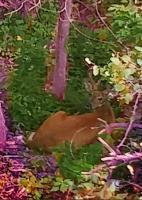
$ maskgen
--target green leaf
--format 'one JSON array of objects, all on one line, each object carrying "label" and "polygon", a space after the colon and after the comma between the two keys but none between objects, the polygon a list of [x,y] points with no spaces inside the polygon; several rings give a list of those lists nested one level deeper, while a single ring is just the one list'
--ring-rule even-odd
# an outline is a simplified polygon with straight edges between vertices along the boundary
[{"label": "green leaf", "polygon": [[123,3],[128,3],[130,1],[126,0],[121,0],[121,3],[125,4]]},{"label": "green leaf", "polygon": [[52,191],[56,191],[54,192],[59,191],[59,187],[53,186],[51,190]]},{"label": "green leaf", "polygon": [[137,64],[142,67],[142,59],[137,59]]},{"label": "green leaf", "polygon": [[90,189],[94,188],[94,184],[90,182],[85,182],[87,183],[83,183],[83,185],[86,189]]},{"label": "green leaf", "polygon": [[136,85],[135,83],[133,87],[134,91],[137,91],[142,88],[141,87],[137,82]]},{"label": "green leaf", "polygon": [[118,65],[122,64],[120,63],[122,62],[118,59],[120,58],[115,57],[113,57],[109,60],[111,60],[113,64]]},{"label": "green leaf", "polygon": [[115,90],[118,92],[120,92],[124,90],[125,89],[125,85],[123,84],[117,84],[115,85],[114,86]]},{"label": "green leaf", "polygon": [[65,179],[64,182],[65,183],[70,186],[72,187],[74,183],[73,181],[69,179]]},{"label": "green leaf", "polygon": [[130,77],[129,76],[135,73],[136,69],[132,68],[128,68],[123,71],[125,72],[123,72],[126,79]]},{"label": "green leaf", "polygon": [[125,103],[128,104],[133,100],[133,95],[129,93],[127,93],[126,95],[125,93],[124,100],[125,98]]},{"label": "green leaf", "polygon": [[37,191],[35,193],[36,200],[40,200],[42,195],[41,196],[41,192]]},{"label": "green leaf", "polygon": [[97,184],[99,180],[99,176],[97,174],[93,174],[92,176],[91,174],[91,179],[93,183]]},{"label": "green leaf", "polygon": [[128,63],[132,60],[131,59],[128,55],[125,55],[121,57],[122,61],[126,63]]},{"label": "green leaf", "polygon": [[142,47],[136,46],[134,47],[137,51],[142,52]]},{"label": "green leaf", "polygon": [[56,177],[56,182],[60,182],[59,183],[63,182],[63,178],[61,177]]},{"label": "green leaf", "polygon": [[54,186],[57,187],[59,187],[60,186],[62,182],[54,182]]},{"label": "green leaf", "polygon": [[60,187],[60,191],[64,192],[68,190],[69,189],[69,185],[68,185],[64,183],[62,183]]}]

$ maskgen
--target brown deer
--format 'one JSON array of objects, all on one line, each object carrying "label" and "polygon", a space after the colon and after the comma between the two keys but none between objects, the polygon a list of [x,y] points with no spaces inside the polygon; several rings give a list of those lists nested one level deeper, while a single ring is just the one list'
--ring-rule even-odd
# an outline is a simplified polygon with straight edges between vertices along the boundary
[{"label": "brown deer", "polygon": [[108,98],[106,94],[106,91],[99,91],[97,86],[101,83],[99,82],[94,84],[94,81],[92,77],[92,71],[90,70],[89,74],[89,78],[86,82],[87,89],[92,95],[91,100],[91,104],[95,112],[91,113],[87,113],[78,115],[68,115],[66,112],[62,111],[55,113],[48,118],[43,123],[35,133],[32,133],[28,139],[28,146],[32,148],[35,148],[40,147],[45,150],[49,152],[52,147],[57,147],[57,146],[62,144],[66,141],[71,143],[76,147],[78,147],[89,144],[97,142],[98,132],[102,130],[104,125],[99,119],[100,118],[108,123],[111,123],[115,121],[114,113],[108,101]]}]

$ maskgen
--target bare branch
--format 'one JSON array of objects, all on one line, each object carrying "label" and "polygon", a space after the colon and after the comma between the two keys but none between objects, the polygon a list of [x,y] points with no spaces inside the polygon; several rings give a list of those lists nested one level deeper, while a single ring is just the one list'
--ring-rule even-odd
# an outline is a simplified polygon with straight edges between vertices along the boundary
[{"label": "bare branch", "polygon": [[138,104],[141,94],[139,91],[137,94],[136,100],[134,106],[133,113],[132,111],[132,116],[131,116],[129,124],[125,134],[124,137],[120,143],[117,148],[120,149],[121,146],[123,145],[127,138],[129,133],[133,126],[133,124],[135,120],[136,111],[138,106]]}]

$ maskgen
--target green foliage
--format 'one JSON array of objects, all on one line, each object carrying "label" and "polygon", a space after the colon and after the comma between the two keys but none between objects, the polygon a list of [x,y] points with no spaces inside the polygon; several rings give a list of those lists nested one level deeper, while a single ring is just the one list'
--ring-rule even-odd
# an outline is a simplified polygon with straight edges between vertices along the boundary
[{"label": "green foliage", "polygon": [[100,161],[102,154],[102,147],[100,143],[96,143],[94,144],[85,146],[77,150],[74,149],[70,144],[66,144],[64,148],[62,147],[61,149],[61,147],[54,152],[58,153],[56,152],[61,152],[61,156],[59,159],[58,163],[60,170],[61,174],[66,178],[77,181],[77,182],[82,180],[83,178],[82,171],[87,171],[91,169],[94,165],[100,163]]},{"label": "green foliage", "polygon": [[24,186],[26,190],[29,195],[29,199],[33,199],[38,200],[42,199],[42,193],[41,188],[46,191],[50,186],[51,185],[52,185],[51,179],[46,177],[39,179],[31,173],[30,172],[28,173],[23,175],[23,176],[20,180],[20,185]]},{"label": "green foliage", "polygon": [[72,191],[70,190],[74,190],[74,191],[78,189],[87,189],[89,190],[94,188],[94,183],[90,180],[81,180],[83,181],[77,184],[73,181],[70,179],[64,179],[63,177],[57,176],[53,182],[53,185],[51,191],[55,191],[54,192],[58,191],[65,192],[69,190]]},{"label": "green foliage", "polygon": [[53,183],[53,186],[51,191],[55,191],[53,192],[59,191],[64,192],[68,190],[72,190],[75,186],[74,187],[74,182],[72,180],[68,179],[63,179],[63,177],[56,177]]},{"label": "green foliage", "polygon": [[[110,84],[115,92],[120,102],[128,104],[133,100],[134,93],[135,95],[141,88],[142,70],[141,72],[142,60],[142,52],[141,48],[142,42],[142,34],[141,36],[142,28],[142,17],[137,11],[135,6],[130,4],[126,5],[120,5],[114,4],[109,8],[109,12],[112,16],[111,27],[113,33],[117,39],[117,42],[123,43],[123,48],[114,48],[114,52],[110,58],[110,61],[108,62],[102,67],[102,65],[96,65],[96,60],[93,67],[93,71],[94,75],[106,81],[106,83]],[[103,32],[99,32],[101,38],[107,37],[111,39],[115,39],[109,34],[107,30],[103,30]],[[124,50],[124,44],[128,44],[127,45]],[[127,46],[130,49],[128,50]],[[127,48],[127,52],[126,53],[126,48]]]},{"label": "green foliage", "polygon": [[[134,51],[129,52],[129,55],[125,54],[121,56],[117,53],[115,56],[114,53],[110,60],[110,63],[102,68],[100,68],[100,70],[98,66],[95,66],[95,70],[98,69],[102,78],[107,80],[107,82],[111,84],[115,91],[118,96],[118,100],[119,100],[124,103],[129,104],[133,99],[134,94],[138,92],[141,88],[142,72],[141,66],[142,64],[142,48],[138,46],[137,46],[132,50]],[[95,71],[94,76],[96,72],[97,71]]]},{"label": "green foliage", "polygon": [[142,43],[142,17],[137,11],[133,5],[129,4],[128,5],[128,6],[114,4],[114,5],[109,8],[109,10],[111,13],[112,17],[112,21],[111,26],[112,26],[112,30],[116,35],[118,39],[128,45],[133,45],[131,46],[137,45],[141,45]]},{"label": "green foliage", "polygon": [[[71,63],[72,63],[77,66],[74,69],[74,74],[76,69],[77,69],[78,63],[82,66],[80,70],[82,71],[83,73],[82,68],[85,68],[86,70],[86,65],[84,65],[84,59],[85,57],[89,57],[91,60],[95,60],[95,63],[98,65],[102,66],[106,64],[111,56],[112,50],[117,47],[116,46],[112,40],[112,42],[102,41],[101,32],[105,32],[106,34],[106,38],[107,40],[109,36],[107,31],[105,29],[101,29],[94,31],[96,32],[91,31],[84,27],[79,26],[78,27],[76,23],[75,25],[77,28],[77,30],[73,28],[71,30],[69,44],[69,53],[71,56]],[[80,30],[80,32],[76,31],[79,30]]]},{"label": "green foliage", "polygon": [[[5,20],[0,21],[0,27],[1,25],[0,34],[0,50],[3,51],[10,50],[14,55],[17,58],[21,57],[21,61],[22,59],[22,51],[26,52],[27,49],[27,54],[35,48],[43,49],[45,44],[46,46],[48,41],[50,41],[52,34],[52,32],[56,23],[57,14],[56,13],[56,6],[51,3],[47,3],[44,8],[44,9],[45,10],[41,9],[38,14],[38,19],[25,18],[22,18],[16,14],[9,17],[5,18]],[[46,48],[45,51],[47,51]]]}]

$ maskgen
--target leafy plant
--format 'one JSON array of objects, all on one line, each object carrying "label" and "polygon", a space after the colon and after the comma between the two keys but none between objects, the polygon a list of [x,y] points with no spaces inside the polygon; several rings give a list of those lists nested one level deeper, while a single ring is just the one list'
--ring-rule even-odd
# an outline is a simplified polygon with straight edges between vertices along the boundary
[{"label": "leafy plant", "polygon": [[99,66],[94,65],[94,74],[96,77],[99,73],[102,77],[102,79],[106,79],[108,83],[110,83],[115,91],[120,102],[123,103],[129,104],[133,99],[134,95],[140,90],[141,90],[142,70],[141,68],[142,64],[142,48],[137,46],[136,45],[135,49],[128,54],[120,55],[120,53],[114,54],[113,55],[110,60],[110,63],[102,68],[97,67]]},{"label": "leafy plant", "polygon": [[112,17],[112,21],[111,24],[112,30],[116,35],[118,39],[119,40],[124,43],[131,46],[137,45],[141,45],[142,43],[142,34],[141,36],[142,28],[142,17],[137,11],[135,6],[130,4],[126,5],[121,5],[113,4],[109,9],[110,12]]},{"label": "leafy plant", "polygon": [[51,191],[55,191],[53,192],[58,191],[64,192],[68,190],[74,190],[72,189],[76,186],[74,186],[74,182],[72,180],[68,179],[64,179],[61,177],[56,177],[53,183],[53,186]]},{"label": "leafy plant", "polygon": [[38,179],[31,173],[30,172],[26,174],[20,179],[20,184],[25,187],[26,190],[29,196],[28,196],[29,198],[38,200],[42,199],[42,194],[43,190],[47,192],[47,189],[51,187],[50,185],[52,185],[51,183],[51,179],[49,178],[43,177],[45,178]]},{"label": "leafy plant", "polygon": [[[58,163],[60,171],[63,176],[64,177],[78,182],[82,180],[83,178],[82,171],[86,171],[90,170],[93,166],[94,165],[99,163],[102,155],[102,147],[100,143],[96,143],[92,145],[88,145],[76,150],[71,145],[67,143],[65,146],[66,147],[60,147],[55,150],[54,151],[58,158]],[[59,157],[58,155],[59,153]]]}]

